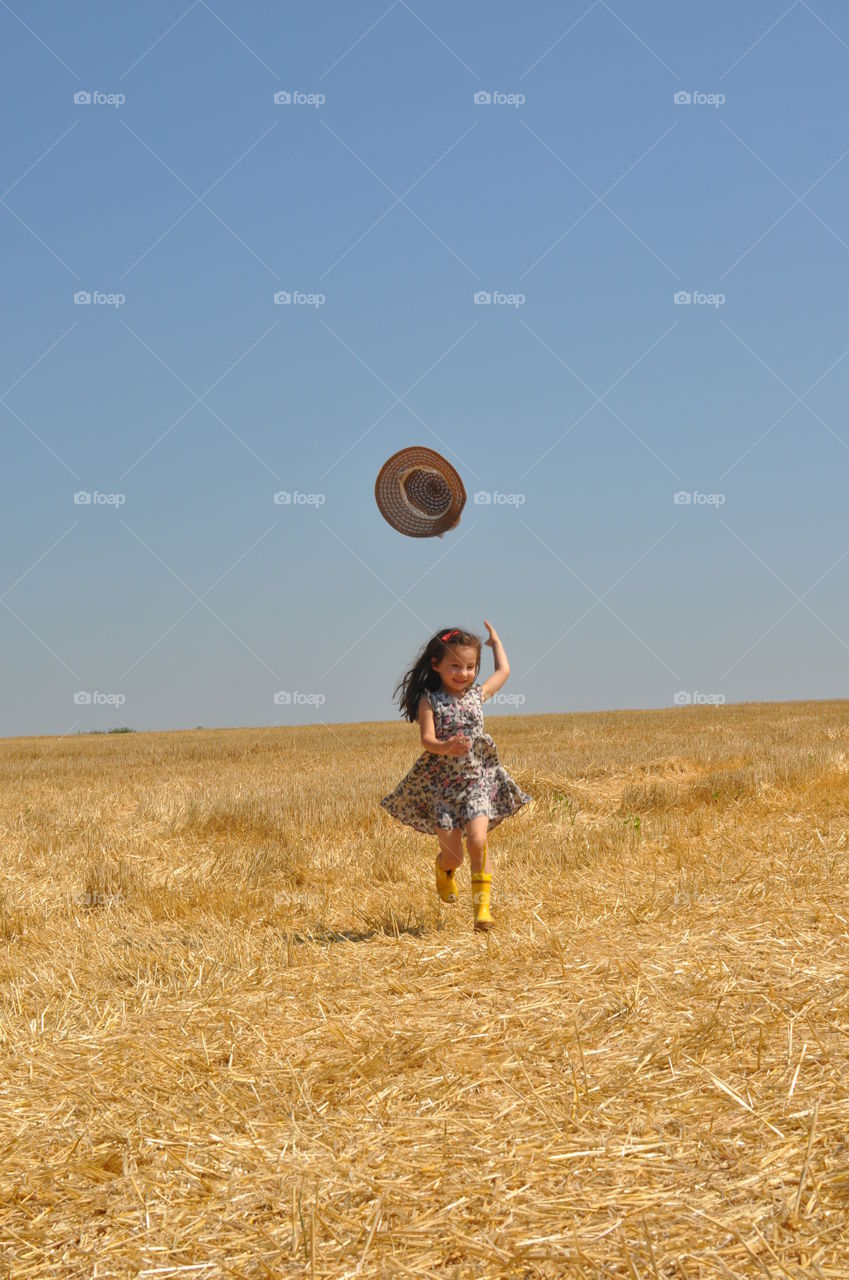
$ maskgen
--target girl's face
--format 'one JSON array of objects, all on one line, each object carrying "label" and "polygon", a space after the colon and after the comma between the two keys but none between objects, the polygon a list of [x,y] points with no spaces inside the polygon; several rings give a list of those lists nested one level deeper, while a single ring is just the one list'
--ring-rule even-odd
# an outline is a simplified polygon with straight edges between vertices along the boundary
[{"label": "girl's face", "polygon": [[443,686],[450,694],[462,694],[473,684],[477,669],[477,651],[471,646],[449,646],[440,662],[431,658],[431,664],[441,677]]}]

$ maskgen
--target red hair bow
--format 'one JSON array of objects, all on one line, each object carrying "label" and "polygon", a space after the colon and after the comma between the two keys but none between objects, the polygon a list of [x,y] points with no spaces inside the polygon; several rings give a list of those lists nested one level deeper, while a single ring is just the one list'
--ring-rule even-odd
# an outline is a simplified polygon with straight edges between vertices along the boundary
[{"label": "red hair bow", "polygon": [[443,634],[440,638],[442,642],[446,642],[450,637],[454,635],[459,634],[459,630],[455,629],[455,630]]}]

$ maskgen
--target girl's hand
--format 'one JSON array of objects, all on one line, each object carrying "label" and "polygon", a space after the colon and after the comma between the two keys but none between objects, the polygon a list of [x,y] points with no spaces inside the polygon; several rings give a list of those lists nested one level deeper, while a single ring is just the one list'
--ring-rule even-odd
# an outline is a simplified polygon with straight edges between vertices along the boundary
[{"label": "girl's hand", "polygon": [[487,620],[484,620],[484,624],[488,630],[489,638],[484,642],[486,646],[493,647],[499,642],[499,637],[496,631]]},{"label": "girl's hand", "polygon": [[459,757],[467,754],[471,745],[469,739],[461,734],[457,734],[446,740],[447,745],[446,755]]}]

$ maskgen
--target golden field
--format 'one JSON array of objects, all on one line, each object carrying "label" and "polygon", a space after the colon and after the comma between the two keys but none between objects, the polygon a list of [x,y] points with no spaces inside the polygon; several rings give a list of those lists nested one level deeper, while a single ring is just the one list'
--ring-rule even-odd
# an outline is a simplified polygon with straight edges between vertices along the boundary
[{"label": "golden field", "polygon": [[535,802],[492,832],[494,934],[473,933],[467,860],[458,907],[439,904],[432,879],[436,842],[394,822],[378,805],[420,754],[417,727],[400,723],[20,739],[1,741],[0,1275],[22,1277],[586,1277],[835,1277],[849,1277],[849,888],[849,702],[838,701],[486,719],[504,765]]}]

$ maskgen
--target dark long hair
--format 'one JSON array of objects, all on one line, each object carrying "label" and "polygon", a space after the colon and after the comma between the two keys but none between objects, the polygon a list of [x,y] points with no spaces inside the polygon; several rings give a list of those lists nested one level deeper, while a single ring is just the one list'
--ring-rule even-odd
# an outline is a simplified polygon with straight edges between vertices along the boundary
[{"label": "dark long hair", "polygon": [[[460,628],[443,628],[430,639],[412,665],[397,683],[392,697],[397,697],[402,717],[412,722],[417,722],[420,699],[426,691],[435,691],[441,687],[441,678],[431,665],[432,657],[439,662],[448,651],[456,646],[474,648],[477,654],[476,667],[476,677],[480,667],[481,640],[473,633]],[[449,636],[444,642],[442,636]]]}]

